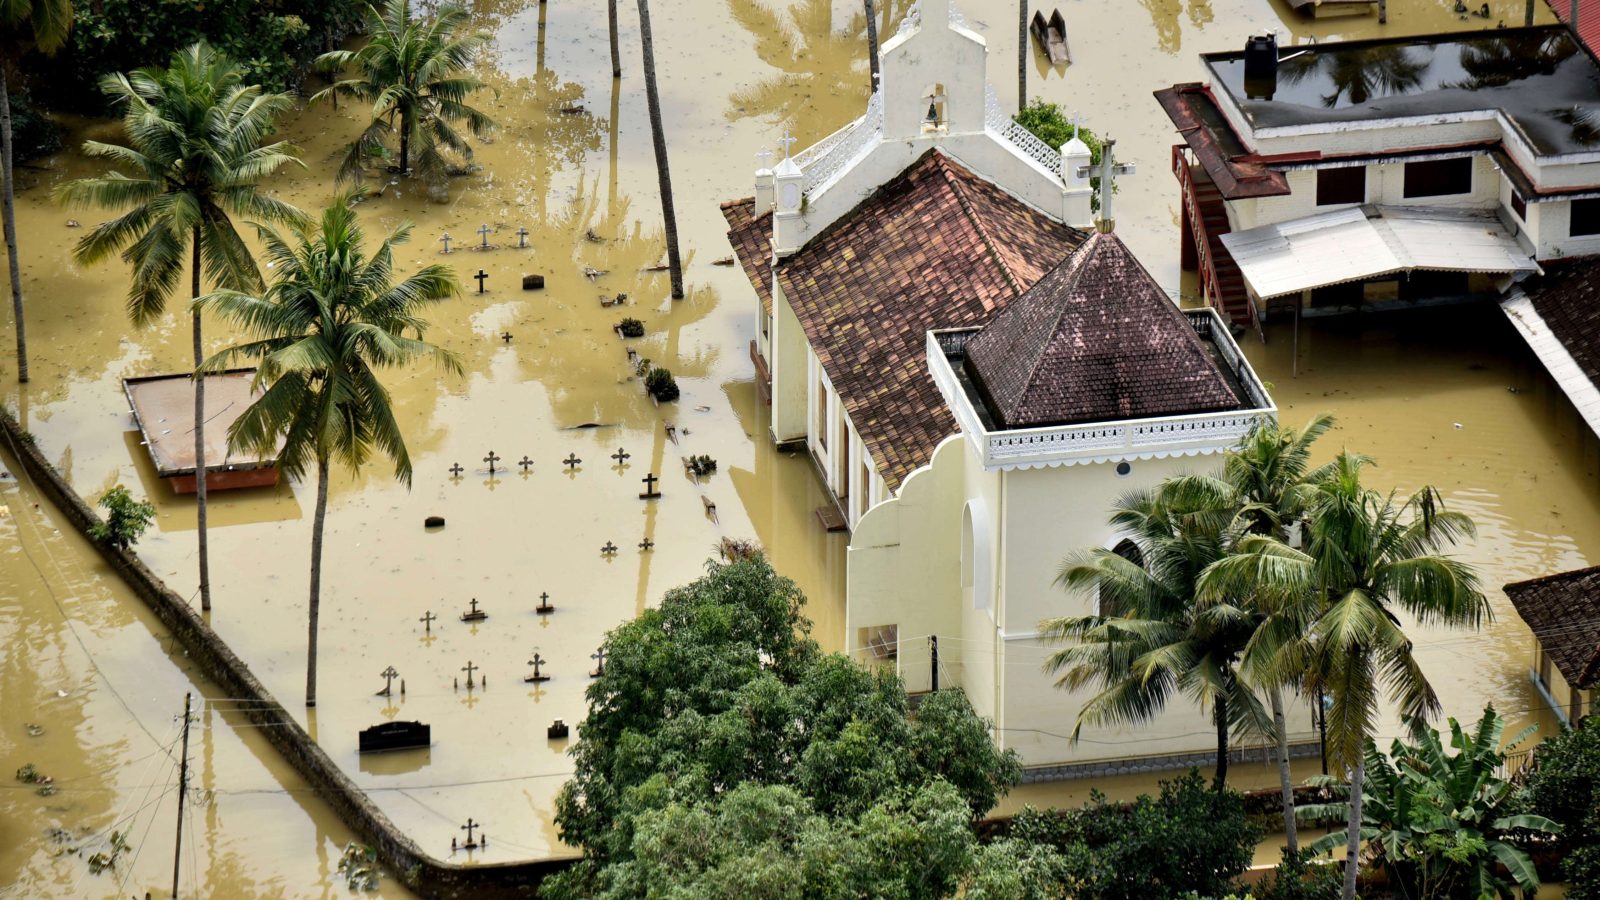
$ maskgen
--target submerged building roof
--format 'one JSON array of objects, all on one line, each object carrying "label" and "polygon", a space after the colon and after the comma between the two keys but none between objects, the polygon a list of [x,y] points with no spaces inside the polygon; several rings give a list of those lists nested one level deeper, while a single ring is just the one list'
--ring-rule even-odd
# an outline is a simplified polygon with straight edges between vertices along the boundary
[{"label": "submerged building roof", "polygon": [[[195,391],[192,376],[185,373],[129,378],[124,379],[124,389],[132,413],[160,477],[167,478],[197,473],[194,434]],[[242,368],[205,376],[206,458],[208,469],[229,469],[242,470],[273,467],[278,454],[262,457],[251,454],[237,454],[230,451],[228,435],[230,428],[261,393],[255,386],[256,369]]]},{"label": "submerged building roof", "polygon": [[[776,278],[849,416],[891,490],[928,459],[939,441],[959,430],[926,371],[925,342],[929,330],[980,324],[1034,283],[1083,241],[1085,236],[985,180],[939,150],[931,150],[776,267]],[[734,239],[734,247],[753,282],[760,276],[754,241]]]},{"label": "submerged building roof", "polygon": [[1253,129],[1282,128],[1333,123],[1359,123],[1457,113],[1503,114],[1540,157],[1600,149],[1600,66],[1578,46],[1564,26],[1554,25],[1414,37],[1401,37],[1284,48],[1276,79],[1267,87],[1245,84],[1243,51],[1202,54],[1214,87],[1225,91]]},{"label": "submerged building roof", "polygon": [[966,342],[964,366],[983,396],[990,415],[1003,430],[1223,411],[1243,408],[1245,403],[1201,342],[1192,325],[1115,233],[1097,233]]},{"label": "submerged building roof", "polygon": [[1592,567],[1505,585],[1505,592],[1568,684],[1578,688],[1590,687],[1600,680],[1600,567]]}]

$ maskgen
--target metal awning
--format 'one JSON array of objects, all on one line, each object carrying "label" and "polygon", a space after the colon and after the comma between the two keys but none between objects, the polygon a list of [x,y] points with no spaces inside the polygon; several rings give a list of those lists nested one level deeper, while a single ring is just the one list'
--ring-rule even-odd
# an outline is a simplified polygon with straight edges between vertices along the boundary
[{"label": "metal awning", "polygon": [[1298,293],[1306,290],[1415,270],[1509,274],[1542,270],[1492,211],[1412,207],[1362,206],[1328,212],[1220,236],[1252,292],[1261,300]]}]

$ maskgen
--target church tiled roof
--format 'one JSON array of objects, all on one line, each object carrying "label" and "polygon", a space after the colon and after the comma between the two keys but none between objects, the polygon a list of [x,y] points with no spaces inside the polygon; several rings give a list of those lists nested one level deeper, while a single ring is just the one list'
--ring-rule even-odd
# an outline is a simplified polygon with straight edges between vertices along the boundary
[{"label": "church tiled roof", "polygon": [[832,384],[891,491],[916,468],[927,463],[939,441],[959,430],[926,369],[925,342],[929,330],[982,324],[1080,244],[1085,236],[980,178],[938,150],[930,151],[779,265],[777,278]]},{"label": "church tiled roof", "polygon": [[771,253],[770,238],[772,233],[771,210],[765,211],[760,216],[754,215],[755,199],[751,197],[723,203],[720,208],[730,227],[728,234],[729,240],[741,265],[757,292],[764,310],[770,312],[772,301]]},{"label": "church tiled roof", "polygon": [[1591,687],[1600,681],[1600,567],[1591,567],[1505,585],[1504,590],[1523,620],[1529,625],[1541,646],[1569,685],[1579,688]]},{"label": "church tiled roof", "polygon": [[1000,313],[966,344],[965,364],[999,427],[1013,429],[1225,411],[1245,405],[1184,315],[1115,233],[1098,233]]}]

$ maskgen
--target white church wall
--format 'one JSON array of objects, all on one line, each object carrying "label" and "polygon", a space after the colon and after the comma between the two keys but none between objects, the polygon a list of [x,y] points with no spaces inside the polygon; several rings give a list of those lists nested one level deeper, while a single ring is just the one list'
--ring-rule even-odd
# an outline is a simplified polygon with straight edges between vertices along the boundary
[{"label": "white church wall", "polygon": [[812,354],[802,328],[779,285],[775,283],[773,299],[774,318],[772,340],[767,360],[771,368],[772,386],[772,416],[771,427],[774,441],[783,442],[802,438],[807,434],[808,390],[808,359]]},{"label": "white church wall", "polygon": [[[853,533],[847,556],[846,642],[851,653],[861,659],[865,630],[896,625],[900,644],[897,665],[910,690],[927,690],[931,685],[928,635],[961,635],[959,546],[963,493],[965,443],[958,437],[951,437],[936,450],[929,465],[909,475],[897,495],[878,504],[861,517]],[[961,642],[952,640],[939,648],[944,668],[961,668]],[[982,715],[992,715],[993,695],[972,694],[972,701]]]}]

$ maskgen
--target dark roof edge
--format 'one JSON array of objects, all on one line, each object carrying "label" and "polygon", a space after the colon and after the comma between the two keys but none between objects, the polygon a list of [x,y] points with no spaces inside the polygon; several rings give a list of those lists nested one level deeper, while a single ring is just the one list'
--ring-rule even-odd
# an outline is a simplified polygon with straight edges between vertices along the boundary
[{"label": "dark roof edge", "polygon": [[[1333,41],[1283,46],[1279,50],[1319,52],[1327,50],[1345,50],[1401,44],[1451,43],[1489,36],[1503,37],[1554,31],[1570,31],[1565,24],[1559,22],[1552,24],[1442,32],[1419,35],[1402,35],[1345,41]],[[1198,54],[1202,61],[1234,61],[1243,59],[1245,53],[1241,50],[1207,52]]]}]

